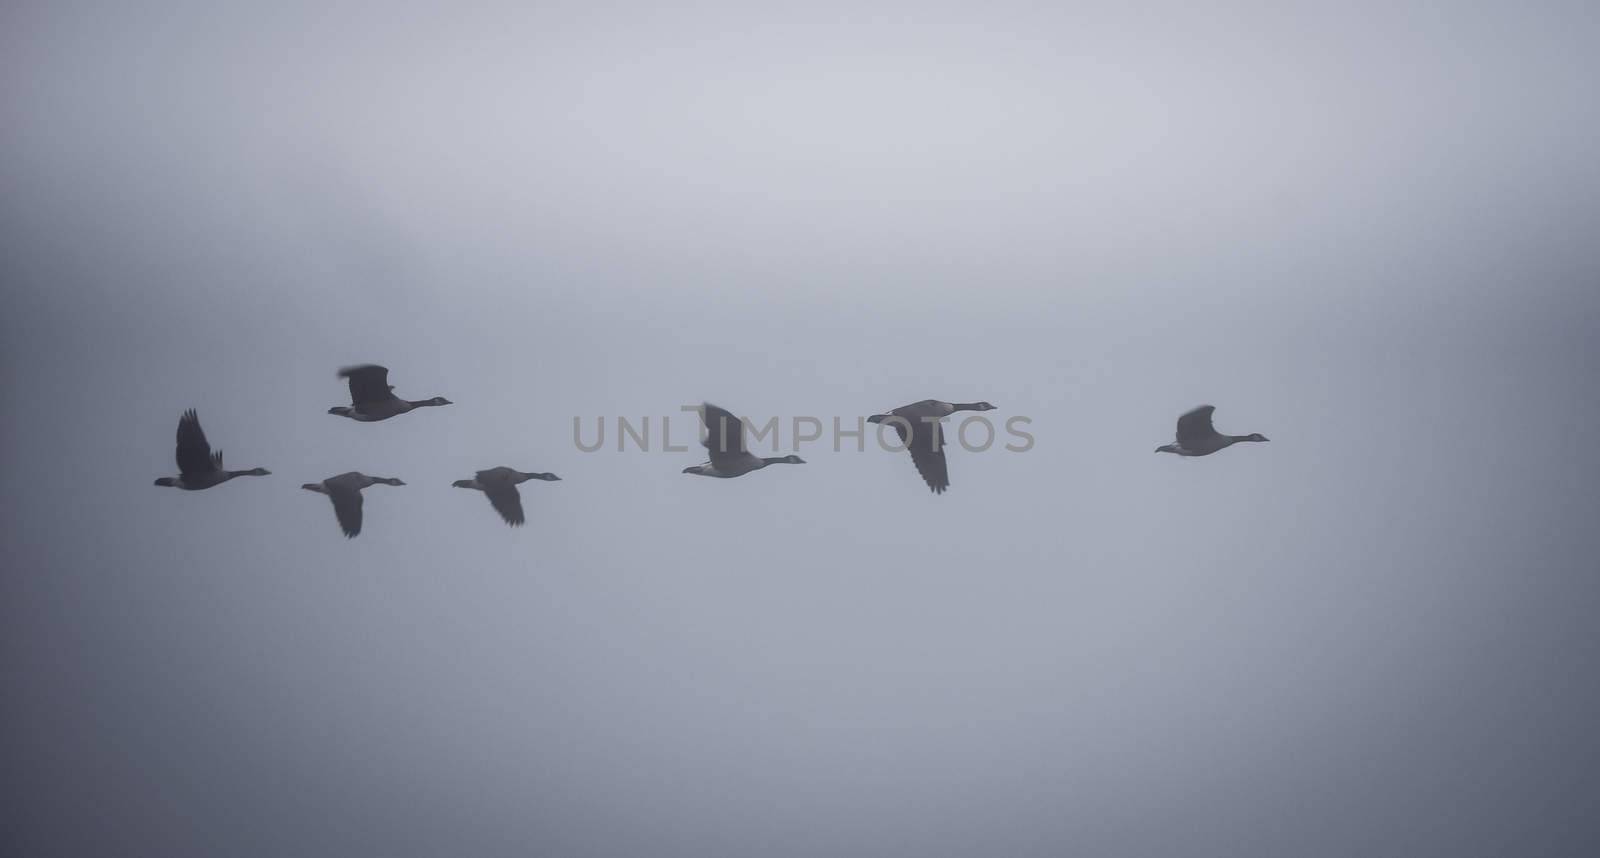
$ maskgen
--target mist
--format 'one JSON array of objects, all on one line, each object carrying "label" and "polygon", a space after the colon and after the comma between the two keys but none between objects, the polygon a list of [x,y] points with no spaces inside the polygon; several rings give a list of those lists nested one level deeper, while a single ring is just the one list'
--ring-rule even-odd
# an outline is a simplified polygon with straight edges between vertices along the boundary
[{"label": "mist", "polygon": [[[0,841],[12,855],[319,856],[1471,856],[1600,854],[1595,609],[1600,282],[1596,17],[1586,4],[1058,4],[811,4],[786,10],[741,4],[293,4],[17,3],[0,12],[0,346],[4,572],[0,574],[0,768],[10,799]],[[949,448],[950,492],[931,495],[903,452],[802,447],[806,463],[719,481],[681,474],[702,451],[579,449],[573,421],[671,419],[674,445],[692,442],[690,406],[709,400],[755,422],[862,417],[925,398],[995,403],[994,424],[1025,416],[1030,450]],[[200,492],[166,490],[178,414],[193,406],[230,467],[273,470]],[[455,402],[369,425],[326,414],[349,399],[336,369],[365,361],[389,366],[397,395]],[[563,477],[521,486],[529,523],[514,531],[454,481],[499,464]],[[1272,438],[1193,460],[1155,454],[1184,410],[1213,403],[1218,430]],[[352,469],[406,480],[367,491],[364,532],[348,541],[307,483]]]}]

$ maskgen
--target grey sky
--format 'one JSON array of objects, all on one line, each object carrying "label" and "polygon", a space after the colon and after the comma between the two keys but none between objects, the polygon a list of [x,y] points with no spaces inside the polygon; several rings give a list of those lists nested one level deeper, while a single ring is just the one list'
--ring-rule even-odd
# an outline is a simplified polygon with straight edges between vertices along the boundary
[{"label": "grey sky", "polygon": [[[1600,850],[1597,649],[1596,326],[1600,305],[1597,16],[1586,4],[881,5],[492,5],[430,8],[19,3],[0,10],[0,351],[4,372],[0,774],[9,782],[3,852],[20,855],[1345,856],[1590,855]],[[749,416],[862,416],[926,397],[987,401],[1033,420],[1031,452],[950,453],[951,492],[930,496],[904,455],[806,452],[809,464],[723,481],[681,475],[697,454],[578,452],[571,418],[660,416],[705,398]],[[196,494],[164,490],[177,415],[191,406],[232,467],[275,472]],[[458,403],[370,426],[325,414],[345,397],[337,366],[383,362],[400,395]],[[1185,408],[1215,403],[1219,429],[1274,439],[1191,462],[1153,453]],[[454,480],[499,463],[565,478],[522,486],[530,525],[513,532]],[[366,531],[349,543],[305,483],[353,468],[408,481],[368,491]]]}]

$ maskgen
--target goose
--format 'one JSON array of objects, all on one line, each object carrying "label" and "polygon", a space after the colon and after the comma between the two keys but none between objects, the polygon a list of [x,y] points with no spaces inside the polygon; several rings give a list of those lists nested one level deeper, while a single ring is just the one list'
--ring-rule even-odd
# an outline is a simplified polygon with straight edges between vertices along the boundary
[{"label": "goose", "polygon": [[451,405],[451,401],[439,396],[424,400],[409,401],[400,399],[393,394],[393,387],[387,383],[388,369],[372,363],[340,369],[337,377],[347,379],[352,401],[351,406],[333,406],[327,413],[353,419],[360,422],[376,422],[409,412],[420,407]]},{"label": "goose", "polygon": [[259,467],[247,470],[230,471],[223,469],[223,454],[220,449],[212,452],[194,409],[189,409],[181,415],[176,432],[176,460],[180,473],[178,477],[164,477],[155,480],[154,485],[189,490],[204,490],[240,476],[269,476],[270,471]]},{"label": "goose", "polygon": [[866,419],[871,423],[879,424],[889,421],[895,428],[904,446],[909,450],[915,467],[931,491],[941,495],[950,485],[945,454],[943,434],[939,420],[961,411],[981,412],[993,410],[997,407],[985,401],[969,403],[953,403],[929,399],[892,409],[889,413],[872,415]]},{"label": "goose", "polygon": [[403,486],[404,482],[397,478],[375,477],[352,471],[328,478],[320,482],[302,484],[303,489],[327,495],[333,504],[337,519],[346,537],[353,538],[361,532],[363,516],[363,497],[360,490],[375,484]]},{"label": "goose", "polygon": [[509,526],[522,526],[526,521],[517,484],[530,480],[559,481],[559,477],[552,473],[526,473],[502,466],[476,472],[473,479],[455,480],[453,487],[479,490],[484,492],[492,506]]},{"label": "goose", "polygon": [[721,478],[735,478],[774,464],[805,464],[804,460],[796,455],[777,457],[757,457],[746,449],[742,422],[726,410],[705,402],[700,411],[709,436],[702,442],[708,451],[709,461],[703,464],[684,468],[682,473]]},{"label": "goose", "polygon": [[1166,452],[1188,457],[1193,457],[1209,455],[1239,442],[1266,442],[1270,440],[1258,433],[1247,435],[1224,435],[1215,431],[1212,420],[1214,406],[1202,405],[1180,416],[1177,422],[1175,443],[1164,445],[1156,448],[1155,452]]}]

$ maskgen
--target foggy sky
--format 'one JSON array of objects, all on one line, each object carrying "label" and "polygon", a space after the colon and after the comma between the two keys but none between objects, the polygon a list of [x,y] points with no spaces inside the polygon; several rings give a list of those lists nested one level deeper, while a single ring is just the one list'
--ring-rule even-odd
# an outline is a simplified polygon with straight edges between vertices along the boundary
[{"label": "foggy sky", "polygon": [[[18,3],[0,11],[0,349],[4,386],[0,603],[5,853],[30,856],[1477,856],[1600,855],[1596,558],[1600,165],[1599,21],[1585,4],[878,5],[594,4],[411,6]],[[705,399],[752,417],[859,417],[928,397],[995,402],[994,418],[1031,417],[1032,451],[950,452],[951,492],[928,494],[904,454],[802,451],[809,463],[721,481],[681,475],[699,453],[579,452],[572,418],[667,416]],[[274,471],[194,494],[165,489],[178,414],[192,406],[231,467]],[[368,426],[325,414],[348,399],[335,369],[366,360],[389,366],[399,395],[457,403]],[[1153,453],[1184,409],[1214,403],[1219,430],[1272,438],[1195,461]],[[522,487],[529,525],[513,531],[454,480],[500,464],[564,477]],[[409,483],[367,490],[365,532],[346,542],[326,501],[297,486],[355,468]]]}]

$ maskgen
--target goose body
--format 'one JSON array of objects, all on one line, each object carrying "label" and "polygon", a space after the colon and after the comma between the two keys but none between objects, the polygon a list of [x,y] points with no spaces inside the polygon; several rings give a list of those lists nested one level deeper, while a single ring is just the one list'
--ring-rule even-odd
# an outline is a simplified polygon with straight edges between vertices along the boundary
[{"label": "goose body", "polygon": [[915,468],[933,493],[941,494],[950,487],[942,428],[939,421],[959,411],[972,411],[979,412],[992,410],[996,407],[987,402],[957,403],[928,399],[893,409],[887,413],[869,416],[868,422],[879,424],[887,422],[895,428],[903,445],[910,453]]},{"label": "goose body", "polygon": [[454,481],[453,487],[479,490],[484,492],[492,506],[509,526],[519,526],[525,523],[525,516],[517,484],[531,480],[560,481],[559,477],[552,473],[521,472],[504,466],[475,472],[474,479]]},{"label": "goose body", "polygon": [[743,423],[728,411],[705,402],[700,411],[708,434],[703,443],[708,451],[708,462],[685,468],[682,473],[721,478],[735,478],[774,464],[804,464],[804,460],[796,455],[777,457],[758,457],[748,451],[744,442]]},{"label": "goose body", "polygon": [[231,471],[223,469],[223,455],[221,450],[212,451],[198,420],[197,412],[191,408],[180,417],[176,437],[176,462],[180,472],[178,477],[166,477],[157,479],[154,484],[158,486],[178,488],[191,491],[207,489],[239,476],[261,476],[271,474],[268,470],[259,467],[247,470]]},{"label": "goose body", "polygon": [[397,478],[375,477],[352,471],[332,477],[319,482],[303,484],[303,489],[327,495],[332,502],[339,525],[347,538],[353,538],[361,532],[363,520],[363,497],[360,490],[375,484],[401,486],[406,484]]},{"label": "goose body", "polygon": [[1223,435],[1214,429],[1212,418],[1215,406],[1203,405],[1184,414],[1178,419],[1175,442],[1156,448],[1156,452],[1165,452],[1187,457],[1208,456],[1239,442],[1268,442],[1267,438],[1258,433],[1247,435]]},{"label": "goose body", "polygon": [[443,397],[412,401],[400,399],[393,394],[393,387],[387,383],[388,369],[374,364],[342,368],[337,376],[347,380],[352,402],[350,406],[335,406],[330,408],[328,413],[349,418],[361,422],[376,422],[407,413],[417,408],[454,404]]}]

